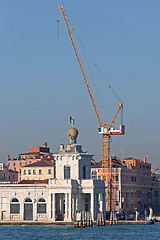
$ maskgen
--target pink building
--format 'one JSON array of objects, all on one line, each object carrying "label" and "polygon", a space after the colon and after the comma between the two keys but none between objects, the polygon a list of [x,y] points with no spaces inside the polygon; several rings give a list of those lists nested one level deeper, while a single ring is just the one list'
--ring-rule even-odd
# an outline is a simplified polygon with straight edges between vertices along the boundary
[{"label": "pink building", "polygon": [[[142,218],[145,213],[145,210],[148,211],[152,204],[151,199],[152,201],[151,195],[152,197],[151,188],[151,164],[146,162],[146,159],[142,160],[132,158],[128,158],[121,160],[117,160],[115,156],[112,160],[112,174],[111,187],[112,191],[111,202],[112,210],[119,212],[128,212],[128,215],[132,216],[135,213],[136,209],[140,212]],[[102,179],[102,166],[100,162],[92,165],[91,167],[92,179]]]},{"label": "pink building", "polygon": [[0,181],[15,182],[19,181],[18,180],[18,172],[8,168],[8,166],[4,166],[6,165],[4,163],[0,163]]}]

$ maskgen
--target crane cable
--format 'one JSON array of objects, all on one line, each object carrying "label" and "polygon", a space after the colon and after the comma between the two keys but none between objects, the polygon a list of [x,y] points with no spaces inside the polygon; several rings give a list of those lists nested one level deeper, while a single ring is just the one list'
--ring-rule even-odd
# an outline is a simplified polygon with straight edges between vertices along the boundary
[{"label": "crane cable", "polygon": [[94,59],[91,54],[87,48],[81,40],[78,34],[78,33],[75,32],[75,33],[77,36],[81,44],[84,48],[91,59],[94,65],[97,69],[100,74],[105,82],[106,82],[108,86],[111,90],[112,92],[119,102],[122,102],[121,98],[120,98],[116,92],[106,79],[104,75],[97,64],[95,63]]},{"label": "crane cable", "polygon": [[108,115],[105,109],[101,96],[99,93],[96,83],[95,79],[92,73],[89,62],[87,58],[86,52],[83,50],[86,50],[82,48],[83,53],[85,60],[87,64],[88,69],[91,76],[92,81],[94,85],[94,89],[95,89],[97,94],[100,101],[101,106],[106,117],[106,119],[109,119]]}]

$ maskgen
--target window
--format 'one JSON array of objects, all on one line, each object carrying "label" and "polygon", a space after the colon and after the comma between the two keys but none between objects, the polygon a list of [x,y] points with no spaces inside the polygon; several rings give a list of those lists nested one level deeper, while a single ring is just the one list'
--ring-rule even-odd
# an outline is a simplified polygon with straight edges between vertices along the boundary
[{"label": "window", "polygon": [[141,198],[141,191],[138,191],[137,195],[138,193],[138,198]]},{"label": "window", "polygon": [[83,179],[86,179],[86,166],[83,166]]},{"label": "window", "polygon": [[158,198],[158,191],[154,191],[154,197],[157,198]]},{"label": "window", "polygon": [[64,166],[64,179],[70,179],[70,167],[68,166]]},{"label": "window", "polygon": [[98,180],[101,180],[101,176],[99,174],[98,176]]},{"label": "window", "polygon": [[118,182],[118,175],[115,176],[115,181]]},{"label": "window", "polygon": [[24,169],[23,174],[26,175],[26,170],[25,171]]},{"label": "window", "polygon": [[48,169],[48,174],[51,174],[51,169]]},{"label": "window", "polygon": [[26,200],[25,198],[25,203],[31,202],[33,201],[29,198],[27,198]]},{"label": "window", "polygon": [[13,165],[14,168],[16,166],[14,162]]},{"label": "window", "polygon": [[133,192],[131,192],[131,198],[133,198]]},{"label": "window", "polygon": [[40,168],[39,170],[39,175],[41,175],[42,174],[42,170]]},{"label": "window", "polygon": [[13,198],[10,204],[10,214],[19,214],[20,212],[20,207],[19,200],[17,198]]},{"label": "window", "polygon": [[21,175],[21,168],[19,172]]},{"label": "window", "polygon": [[151,192],[148,192],[147,195],[147,197],[150,201],[151,197]]},{"label": "window", "polygon": [[33,175],[36,175],[36,170],[33,170]]},{"label": "window", "polygon": [[19,163],[20,167],[22,166],[22,162]]},{"label": "window", "polygon": [[[92,179],[96,180],[97,178],[97,173],[98,172],[94,171],[92,173]],[[99,177],[99,176],[98,175],[98,177]]]},{"label": "window", "polygon": [[31,161],[30,159],[29,164],[32,164],[32,160]]},{"label": "window", "polygon": [[126,200],[128,203],[129,199],[129,192],[126,192]]},{"label": "window", "polygon": [[31,175],[31,170],[28,170],[28,174]]},{"label": "window", "polygon": [[46,212],[46,203],[45,199],[41,198],[40,198],[37,204],[37,213],[40,214],[45,214]]},{"label": "window", "polygon": [[25,162],[25,165],[27,165],[27,162]]}]

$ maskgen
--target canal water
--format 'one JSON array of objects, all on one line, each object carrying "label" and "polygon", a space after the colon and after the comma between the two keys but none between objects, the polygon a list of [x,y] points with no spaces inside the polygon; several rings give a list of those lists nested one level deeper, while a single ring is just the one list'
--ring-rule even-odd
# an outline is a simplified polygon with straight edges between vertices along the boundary
[{"label": "canal water", "polygon": [[115,225],[113,226],[107,225],[104,227],[99,227],[95,226],[91,228],[78,229],[74,229],[73,226],[57,226],[53,225],[47,226],[0,226],[0,239],[5,240],[53,240],[79,240],[83,239],[88,240],[88,239],[97,240],[109,239],[114,240],[119,240],[123,239],[128,240],[160,240],[160,223],[156,223],[153,225]]}]

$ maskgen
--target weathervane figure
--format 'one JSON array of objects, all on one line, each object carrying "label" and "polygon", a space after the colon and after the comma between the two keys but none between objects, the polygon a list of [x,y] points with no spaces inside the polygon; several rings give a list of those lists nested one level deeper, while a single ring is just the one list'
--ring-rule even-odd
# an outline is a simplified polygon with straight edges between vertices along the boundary
[{"label": "weathervane figure", "polygon": [[74,122],[75,122],[74,118],[70,116],[70,122],[72,125],[73,128],[74,126]]}]

